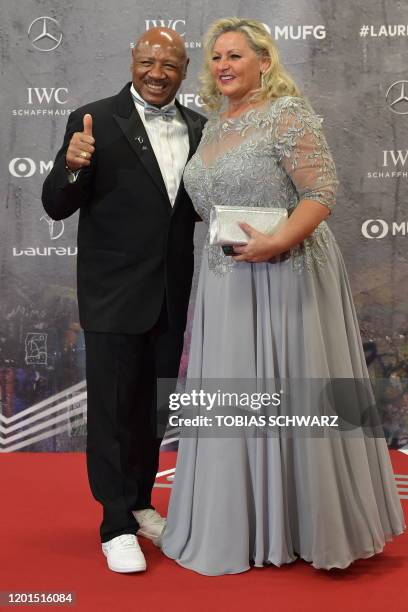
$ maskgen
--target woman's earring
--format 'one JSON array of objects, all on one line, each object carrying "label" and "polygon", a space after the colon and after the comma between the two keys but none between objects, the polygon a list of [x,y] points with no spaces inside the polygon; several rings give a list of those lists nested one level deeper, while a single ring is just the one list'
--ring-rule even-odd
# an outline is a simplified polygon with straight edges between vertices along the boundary
[{"label": "woman's earring", "polygon": [[261,89],[265,89],[265,76],[263,72],[260,73],[261,77]]}]

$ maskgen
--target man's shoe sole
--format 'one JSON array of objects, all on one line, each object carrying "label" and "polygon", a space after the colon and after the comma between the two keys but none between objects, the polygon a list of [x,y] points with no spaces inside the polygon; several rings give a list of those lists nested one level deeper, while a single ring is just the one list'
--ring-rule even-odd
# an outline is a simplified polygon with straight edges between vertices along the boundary
[{"label": "man's shoe sole", "polygon": [[145,563],[139,566],[134,566],[131,568],[124,569],[120,569],[117,567],[115,567],[109,563],[108,558],[108,552],[104,550],[102,546],[102,551],[107,560],[107,562],[108,568],[112,571],[119,573],[133,573],[146,571],[147,567],[147,564]]},{"label": "man's shoe sole", "polygon": [[108,563],[108,568],[112,571],[118,573],[134,573],[146,571],[147,567],[146,565],[138,567],[138,568],[125,569],[116,567],[113,566]]}]

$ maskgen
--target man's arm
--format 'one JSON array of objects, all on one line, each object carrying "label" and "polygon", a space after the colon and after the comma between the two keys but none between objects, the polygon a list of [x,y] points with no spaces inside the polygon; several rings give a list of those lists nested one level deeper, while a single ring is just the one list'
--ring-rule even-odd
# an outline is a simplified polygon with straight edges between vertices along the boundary
[{"label": "man's arm", "polygon": [[[91,188],[92,171],[91,158],[94,151],[94,140],[92,134],[92,119],[90,115],[83,116],[75,111],[69,117],[63,144],[56,157],[53,168],[43,184],[42,201],[47,214],[54,220],[61,220],[70,216],[89,201]],[[78,173],[75,178],[70,170]],[[81,152],[86,153],[87,157],[82,157]]]}]

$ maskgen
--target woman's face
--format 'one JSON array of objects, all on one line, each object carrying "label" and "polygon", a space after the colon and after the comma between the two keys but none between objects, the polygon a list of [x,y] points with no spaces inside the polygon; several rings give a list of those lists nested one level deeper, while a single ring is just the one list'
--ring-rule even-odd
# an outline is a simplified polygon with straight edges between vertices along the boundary
[{"label": "woman's face", "polygon": [[240,32],[227,32],[217,37],[211,57],[211,72],[222,95],[226,96],[235,102],[245,98],[254,90],[260,88],[260,73],[268,68],[269,62],[266,58],[259,58],[249,45],[246,36]]}]

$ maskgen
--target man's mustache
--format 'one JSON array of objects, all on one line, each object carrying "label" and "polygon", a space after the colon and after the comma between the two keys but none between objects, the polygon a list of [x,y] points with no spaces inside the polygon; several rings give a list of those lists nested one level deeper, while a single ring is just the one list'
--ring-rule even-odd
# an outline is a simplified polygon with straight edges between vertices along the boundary
[{"label": "man's mustache", "polygon": [[144,79],[143,81],[144,83],[150,85],[167,85],[168,83],[168,79],[160,80]]}]

